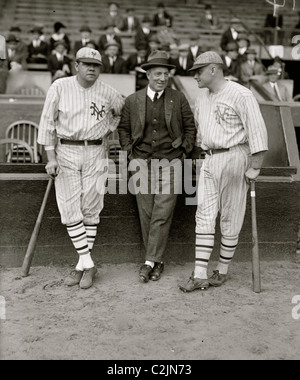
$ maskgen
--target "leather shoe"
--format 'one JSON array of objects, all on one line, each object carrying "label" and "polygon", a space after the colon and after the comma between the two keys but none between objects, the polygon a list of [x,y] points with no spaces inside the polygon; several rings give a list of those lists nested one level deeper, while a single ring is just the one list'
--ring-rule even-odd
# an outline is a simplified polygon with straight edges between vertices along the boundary
[{"label": "leather shoe", "polygon": [[86,289],[90,288],[93,284],[93,281],[97,271],[96,267],[92,267],[94,268],[86,269],[84,270],[82,278],[80,282],[80,288],[82,289]]},{"label": "leather shoe", "polygon": [[152,273],[153,268],[150,266],[145,264],[141,266],[139,273],[139,277],[141,282],[146,283],[149,281],[151,273]]},{"label": "leather shoe", "polygon": [[74,286],[79,284],[81,280],[83,275],[83,271],[73,270],[66,278],[64,281],[64,284],[67,286]]},{"label": "leather shoe", "polygon": [[158,281],[161,277],[162,272],[163,274],[164,268],[164,263],[156,263],[150,276],[150,280],[154,281]]}]

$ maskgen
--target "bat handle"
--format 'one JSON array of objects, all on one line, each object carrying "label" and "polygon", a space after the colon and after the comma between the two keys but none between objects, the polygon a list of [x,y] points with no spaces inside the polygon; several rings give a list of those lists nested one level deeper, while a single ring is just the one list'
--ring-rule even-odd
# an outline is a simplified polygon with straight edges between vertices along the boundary
[{"label": "bat handle", "polygon": [[252,220],[252,263],[253,285],[253,291],[256,293],[260,293],[261,289],[260,276],[260,263],[258,243],[257,223],[256,208],[256,199],[255,180],[251,180],[250,183],[251,208]]}]

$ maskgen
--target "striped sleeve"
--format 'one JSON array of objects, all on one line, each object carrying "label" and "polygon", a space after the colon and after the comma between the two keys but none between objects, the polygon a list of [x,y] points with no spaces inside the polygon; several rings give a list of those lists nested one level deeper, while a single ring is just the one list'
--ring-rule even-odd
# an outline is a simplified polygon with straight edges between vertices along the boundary
[{"label": "striped sleeve", "polygon": [[57,88],[56,84],[52,84],[47,93],[47,94],[41,116],[39,125],[38,138],[38,143],[42,145],[50,145],[54,146],[56,143],[56,121],[58,117],[58,103],[59,101]]},{"label": "striped sleeve", "polygon": [[255,97],[249,94],[249,96],[244,96],[241,100],[240,107],[241,105],[241,112],[240,117],[244,127],[248,139],[251,155],[259,152],[268,150],[268,140],[267,131],[266,127],[265,122],[261,113],[259,105]]}]

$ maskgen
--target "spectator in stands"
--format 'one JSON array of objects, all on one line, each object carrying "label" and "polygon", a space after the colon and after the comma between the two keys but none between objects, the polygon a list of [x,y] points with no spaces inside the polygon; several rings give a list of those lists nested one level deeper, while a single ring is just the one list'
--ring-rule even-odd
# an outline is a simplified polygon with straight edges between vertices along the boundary
[{"label": "spectator in stands", "polygon": [[7,54],[6,43],[4,37],[0,36],[0,94],[4,94],[6,92],[8,73],[8,65]]},{"label": "spectator in stands", "polygon": [[27,70],[27,67],[28,49],[26,45],[26,50],[22,49],[18,49],[19,45],[19,41],[15,35],[11,34],[7,37],[6,43],[7,47],[8,55],[9,70],[12,71],[16,71]]},{"label": "spectator in stands", "polygon": [[230,26],[225,30],[221,37],[220,47],[224,52],[228,43],[233,41],[237,41],[238,36],[242,29],[242,25],[239,19],[237,18],[232,18],[230,22]]},{"label": "spectator in stands", "polygon": [[205,5],[204,12],[204,13],[200,18],[198,25],[199,28],[204,29],[218,29],[222,28],[222,25],[220,21],[218,16],[212,11],[212,6],[210,5]]},{"label": "spectator in stands", "polygon": [[198,32],[195,32],[190,35],[190,48],[189,59],[195,60],[198,56],[199,55],[203,52],[201,47],[200,44],[200,36]]},{"label": "spectator in stands", "polygon": [[138,31],[137,30],[140,26],[140,22],[138,18],[139,17],[136,17],[134,12],[134,8],[127,8],[126,10],[126,14],[124,17],[123,21],[123,25],[121,29],[122,32],[126,32],[131,33]]},{"label": "spectator in stands", "polygon": [[238,46],[238,55],[237,59],[238,63],[239,64],[245,61],[246,61],[247,58],[245,53],[250,47],[251,43],[249,38],[247,34],[242,32],[238,34],[237,42]]},{"label": "spectator in stands", "polygon": [[193,64],[194,60],[190,58],[189,51],[190,53],[190,45],[188,44],[180,44],[178,47],[179,56],[175,59],[170,57],[169,59],[169,63],[174,66],[175,66],[175,70],[174,75],[185,76],[190,76],[194,74],[187,71],[193,66]]},{"label": "spectator in stands", "polygon": [[81,35],[81,39],[74,42],[73,53],[75,57],[77,52],[77,51],[83,47],[86,47],[89,42],[90,42],[91,38],[92,32],[91,28],[87,25],[82,25],[79,31]]},{"label": "spectator in stands", "polygon": [[156,34],[154,34],[149,40],[149,44],[148,42],[149,48],[149,55],[152,51],[153,52],[157,50],[160,49],[160,42],[159,42]]},{"label": "spectator in stands", "polygon": [[276,67],[278,69],[279,75],[279,79],[289,79],[289,75],[287,71],[285,69],[285,64],[281,59],[279,56],[276,56],[273,61],[272,65]]},{"label": "spectator in stands", "polygon": [[120,8],[119,4],[115,2],[110,2],[108,8],[108,12],[104,17],[105,20],[102,29],[106,30],[107,26],[112,26],[115,34],[119,34],[121,31],[123,27],[123,18],[121,14],[120,13]]},{"label": "spectator in stands", "polygon": [[65,42],[67,53],[69,53],[71,49],[71,42],[69,37],[66,33],[66,26],[60,22],[56,22],[53,27],[54,27],[54,33],[51,35],[50,40],[50,48],[52,52],[55,48],[55,44],[57,41],[61,41],[61,40]]},{"label": "spectator in stands", "polygon": [[105,34],[100,36],[98,44],[98,48],[101,54],[104,54],[105,52],[105,46],[109,43],[115,42],[119,44],[119,55],[122,55],[123,53],[123,49],[121,37],[116,34],[113,24],[108,24],[105,29]]},{"label": "spectator in stands", "polygon": [[238,59],[238,46],[237,42],[233,41],[228,43],[225,50],[225,54],[221,55],[222,59],[224,63],[224,69],[223,67],[224,76],[226,79],[231,80],[237,82],[238,80],[238,75],[237,71],[238,63],[237,57]]},{"label": "spectator in stands", "polygon": [[143,88],[147,86],[148,82],[148,80],[145,72],[142,68],[141,70],[141,65],[147,62],[148,54],[148,44],[146,43],[140,43],[140,44],[137,48],[137,49],[136,53],[134,53],[130,54],[126,61],[128,73],[134,71],[136,78],[136,90],[142,89]]},{"label": "spectator in stands", "polygon": [[178,45],[179,41],[178,37],[177,36],[171,27],[163,26],[159,26],[156,35],[157,39],[159,43],[161,49],[165,51],[169,51],[170,50],[170,46],[174,45]]},{"label": "spectator in stands", "polygon": [[166,11],[165,6],[162,2],[159,2],[157,5],[157,11],[154,16],[153,19],[153,26],[156,27],[163,26],[172,27],[173,23],[173,16],[172,16]]},{"label": "spectator in stands", "polygon": [[249,48],[246,52],[247,60],[244,62],[240,63],[238,69],[237,67],[238,76],[240,83],[246,87],[250,88],[250,80],[254,80],[259,79],[258,75],[259,76],[264,75],[265,71],[265,67],[264,66],[260,60],[258,60],[256,51],[253,49]]},{"label": "spectator in stands", "polygon": [[50,48],[47,42],[44,41],[40,39],[40,37],[43,33],[40,27],[35,27],[31,30],[32,36],[32,38],[30,43],[28,46],[28,51],[29,53],[27,61],[28,63],[47,64],[48,60],[48,57],[50,53]]},{"label": "spectator in stands", "polygon": [[152,19],[147,15],[146,14],[142,20],[141,25],[137,28],[136,32],[135,41],[135,47],[139,46],[141,42],[142,43],[147,43],[147,45],[149,45],[149,41],[152,36],[156,34],[157,33],[151,30],[152,23]]},{"label": "spectator in stands", "polygon": [[276,14],[276,17],[272,12],[271,14],[267,14],[265,19],[265,23],[264,27],[267,28],[273,28],[274,30],[274,31],[269,30],[265,30],[264,32],[265,42],[267,45],[274,45],[275,39],[275,31],[276,29],[277,31],[277,43],[275,44],[281,45],[283,44],[284,36],[284,32],[281,31],[281,30],[283,26],[283,16],[280,14]]},{"label": "spectator in stands", "polygon": [[27,44],[23,41],[22,36],[22,31],[20,27],[18,26],[12,26],[10,29],[9,33],[15,36],[18,42],[16,48],[17,55],[24,56],[26,56],[26,60],[28,56],[28,48]]},{"label": "spectator in stands", "polygon": [[57,78],[67,77],[72,75],[72,62],[71,58],[67,55],[67,51],[68,45],[62,39],[55,42],[54,49],[48,60],[48,69],[51,73],[53,83]]},{"label": "spectator in stands", "polygon": [[120,46],[117,42],[113,41],[108,43],[107,43],[104,49],[104,53],[102,56],[102,64],[101,71],[102,73],[117,74],[128,74],[129,72],[127,68],[126,61],[120,56],[119,52]]},{"label": "spectator in stands", "polygon": [[96,42],[93,40],[89,40],[91,41],[87,42],[86,47],[89,47],[95,50],[98,50],[98,46]]},{"label": "spectator in stands", "polygon": [[277,81],[280,79],[280,73],[277,67],[273,65],[272,65],[267,68],[266,74],[268,78],[267,82],[263,84],[263,86],[270,94],[274,101],[282,101],[289,102],[293,101],[293,99],[285,85]]}]

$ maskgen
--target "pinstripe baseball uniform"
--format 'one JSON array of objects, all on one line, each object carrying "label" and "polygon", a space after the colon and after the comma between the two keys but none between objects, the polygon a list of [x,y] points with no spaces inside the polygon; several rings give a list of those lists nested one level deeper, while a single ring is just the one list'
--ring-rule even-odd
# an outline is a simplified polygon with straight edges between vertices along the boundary
[{"label": "pinstripe baseball uniform", "polygon": [[103,207],[104,190],[100,195],[95,188],[105,188],[106,176],[101,174],[107,163],[107,156],[105,144],[84,146],[62,145],[60,139],[73,140],[98,140],[104,137],[109,130],[114,131],[117,127],[120,118],[113,115],[120,115],[124,102],[122,95],[110,86],[102,82],[99,78],[91,87],[86,89],[79,85],[76,77],[57,79],[51,86],[48,91],[40,121],[38,139],[38,143],[47,146],[56,146],[56,154],[59,167],[55,183],[57,202],[61,215],[62,223],[69,225],[81,221],[87,224],[99,224],[99,215]]},{"label": "pinstripe baseball uniform", "polygon": [[200,89],[201,93],[196,102],[195,117],[197,130],[196,145],[204,150],[229,148],[230,150],[211,155],[207,154],[202,167],[198,189],[198,205],[196,215],[196,234],[215,234],[215,221],[219,211],[221,215],[220,222],[222,236],[237,236],[240,232],[245,214],[248,185],[245,174],[251,163],[251,155],[259,152],[268,150],[266,127],[257,102],[251,91],[237,83],[229,81],[223,90],[215,94],[206,89]]}]

